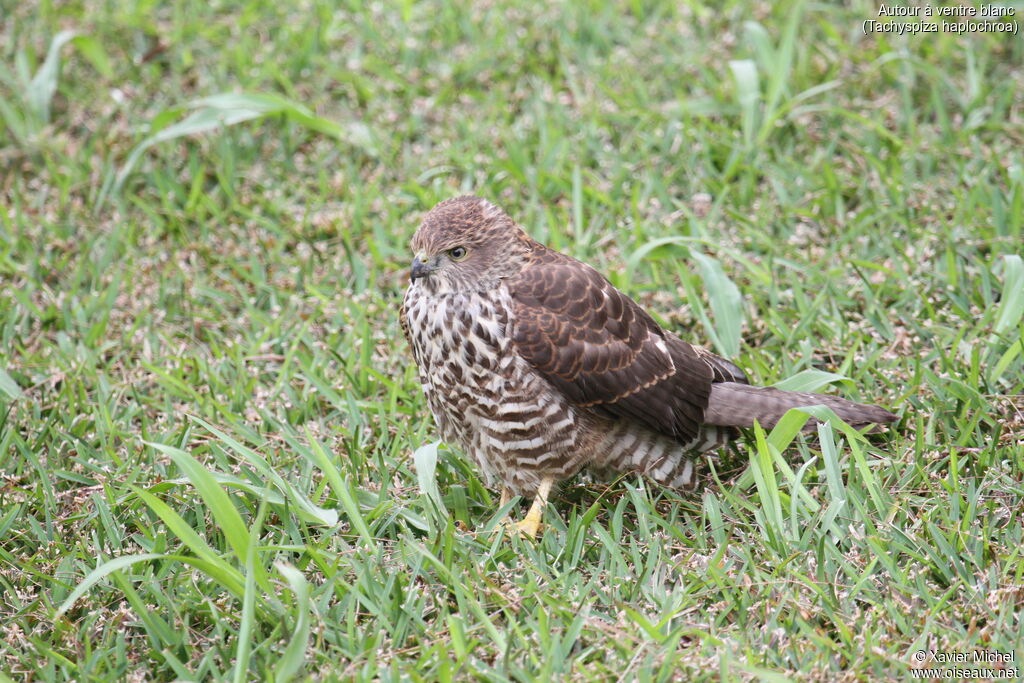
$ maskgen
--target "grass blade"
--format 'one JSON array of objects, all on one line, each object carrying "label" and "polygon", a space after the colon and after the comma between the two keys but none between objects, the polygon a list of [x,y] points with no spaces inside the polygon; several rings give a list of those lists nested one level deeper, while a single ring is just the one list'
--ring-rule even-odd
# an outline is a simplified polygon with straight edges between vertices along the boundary
[{"label": "grass blade", "polygon": [[439,519],[447,518],[447,510],[437,486],[436,475],[439,442],[434,442],[422,446],[415,451],[413,456],[418,484],[421,492],[434,506]]},{"label": "grass blade", "polygon": [[62,47],[78,35],[73,31],[61,31],[52,40],[44,61],[29,84],[27,91],[27,101],[34,115],[44,124],[49,123],[50,119],[50,109],[53,98],[56,93],[60,67],[60,54]]},{"label": "grass blade", "polygon": [[145,562],[166,557],[165,555],[156,553],[144,553],[123,556],[107,561],[93,569],[62,603],[58,608],[54,616],[55,620],[67,612],[75,602],[87,592],[92,586],[111,573],[140,562]]},{"label": "grass blade", "polygon": [[265,518],[267,507],[267,502],[264,498],[260,503],[255,522],[250,529],[250,539],[249,552],[246,558],[245,569],[246,567],[244,594],[242,601],[242,614],[239,626],[235,659],[235,671],[234,680],[238,683],[245,681],[250,668],[251,643],[250,638],[256,627],[256,612],[255,608],[257,593],[257,558],[256,547]]},{"label": "grass blade", "polygon": [[290,564],[279,562],[274,565],[288,583],[295,596],[295,613],[296,623],[285,652],[275,668],[275,681],[281,683],[292,679],[303,666],[310,635],[310,614],[311,608],[309,590],[309,585],[302,573]]},{"label": "grass blade", "polygon": [[244,582],[242,574],[222,557],[210,546],[201,537],[180,515],[163,501],[147,491],[136,487],[130,488],[155,512],[177,538],[211,569],[207,572],[211,578],[238,595],[242,595]]},{"label": "grass blade", "polygon": [[364,544],[369,545],[373,544],[373,536],[365,519],[362,514],[358,500],[351,486],[331,460],[324,449],[307,429],[306,435],[310,445],[310,452],[300,451],[316,464],[327,478],[333,492],[340,502],[351,524],[356,530]]},{"label": "grass blade", "polygon": [[775,388],[787,391],[804,392],[816,392],[823,387],[836,382],[852,382],[851,378],[835,373],[812,369],[808,369],[772,385]]},{"label": "grass blade", "polygon": [[752,149],[756,130],[758,126],[758,106],[761,96],[759,79],[757,69],[753,60],[745,59],[729,61],[729,66],[734,78],[736,89],[736,97],[742,116],[742,128],[744,144],[747,149]]},{"label": "grass blade", "polygon": [[146,442],[150,446],[170,457],[189,479],[200,495],[234,552],[240,563],[244,563],[249,547],[249,534],[242,519],[226,491],[222,488],[210,472],[193,457],[180,449],[163,444]]},{"label": "grass blade", "polygon": [[229,448],[250,464],[269,482],[282,494],[295,505],[299,512],[312,522],[330,526],[337,524],[338,518],[336,511],[317,506],[273,469],[264,457],[254,450],[244,445],[236,439],[219,429],[199,418],[193,416],[192,420],[228,444]]},{"label": "grass blade", "polygon": [[21,389],[17,383],[4,369],[0,368],[0,393],[11,400],[17,400],[21,395]]},{"label": "grass blade", "polygon": [[[157,144],[183,137],[196,135],[248,121],[281,115],[313,131],[350,142],[372,156],[376,156],[376,146],[373,135],[365,124],[351,123],[346,126],[317,116],[301,105],[279,95],[266,93],[224,93],[190,102],[185,108],[193,110],[184,120],[163,128],[146,138],[135,147],[117,174],[110,192],[117,194],[145,151]],[[101,198],[101,203],[106,197],[105,193]]]},{"label": "grass blade", "polygon": [[739,289],[725,273],[719,261],[698,251],[691,251],[692,257],[698,262],[713,314],[715,323],[718,352],[728,357],[736,357],[739,353],[741,332],[743,321],[742,301]]},{"label": "grass blade", "polygon": [[1024,260],[1017,254],[1008,254],[1003,256],[1003,280],[1002,295],[994,328],[996,334],[1001,336],[1008,335],[1010,331],[1015,329],[1019,330],[1024,320]]}]

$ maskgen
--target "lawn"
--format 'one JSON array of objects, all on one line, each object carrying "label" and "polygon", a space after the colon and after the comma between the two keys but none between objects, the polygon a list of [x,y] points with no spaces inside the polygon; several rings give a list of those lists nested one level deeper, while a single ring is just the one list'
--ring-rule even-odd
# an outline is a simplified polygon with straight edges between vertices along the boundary
[{"label": "lawn", "polygon": [[[984,667],[1022,670],[1024,630],[1024,41],[1010,33],[863,33],[863,20],[879,18],[877,2],[480,2],[384,3],[0,1],[0,673],[0,680],[641,680],[886,680],[941,676],[957,653],[1009,660]],[[902,415],[890,431],[863,437],[834,422],[797,437],[798,412],[769,434],[752,431],[730,452],[709,460],[698,492],[664,491],[632,475],[607,484],[572,479],[555,494],[536,542],[510,535],[497,525],[497,497],[462,454],[438,442],[397,318],[418,220],[437,201],[469,192],[499,203],[537,239],[593,264],[673,332],[731,357],[758,383],[799,386],[885,406]]]}]

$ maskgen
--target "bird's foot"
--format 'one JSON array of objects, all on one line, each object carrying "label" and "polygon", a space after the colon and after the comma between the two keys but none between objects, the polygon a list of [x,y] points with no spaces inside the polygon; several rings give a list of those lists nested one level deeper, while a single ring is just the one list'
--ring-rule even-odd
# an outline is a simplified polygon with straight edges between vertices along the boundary
[{"label": "bird's foot", "polygon": [[536,538],[538,532],[541,526],[541,522],[538,515],[538,518],[533,518],[529,515],[521,521],[512,523],[510,526],[516,529],[518,533],[531,539]]},{"label": "bird's foot", "polygon": [[532,539],[536,538],[538,532],[542,525],[540,519],[532,519],[528,516],[520,521],[515,521],[508,516],[500,522],[499,526],[511,534],[515,534],[521,537],[528,537]]},{"label": "bird's foot", "polygon": [[[532,504],[525,518],[518,522],[513,522],[506,518],[504,524],[521,535],[534,539],[542,526],[541,522],[544,509],[546,505],[549,492],[553,484],[553,479],[545,477],[541,482]],[[502,499],[506,503],[511,498],[506,498],[507,491],[503,488]]]}]

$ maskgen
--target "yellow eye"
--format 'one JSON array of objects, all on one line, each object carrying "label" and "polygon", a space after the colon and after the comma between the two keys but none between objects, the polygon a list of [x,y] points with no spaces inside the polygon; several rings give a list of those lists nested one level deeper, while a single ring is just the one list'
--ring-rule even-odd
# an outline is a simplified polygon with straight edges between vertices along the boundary
[{"label": "yellow eye", "polygon": [[449,254],[452,259],[456,261],[460,261],[464,259],[468,254],[468,249],[462,246],[458,246],[449,250]]}]

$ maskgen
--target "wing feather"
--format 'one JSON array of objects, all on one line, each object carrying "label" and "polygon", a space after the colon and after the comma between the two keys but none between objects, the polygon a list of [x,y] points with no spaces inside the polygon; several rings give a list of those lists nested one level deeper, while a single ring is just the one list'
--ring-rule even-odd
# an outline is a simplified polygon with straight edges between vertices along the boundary
[{"label": "wing feather", "polygon": [[686,442],[698,436],[713,381],[746,381],[742,372],[731,363],[665,332],[645,311],[592,268],[565,255],[537,246],[531,264],[509,283],[514,309],[513,340],[519,354],[576,405],[592,408],[611,417],[635,420],[654,430]]}]

